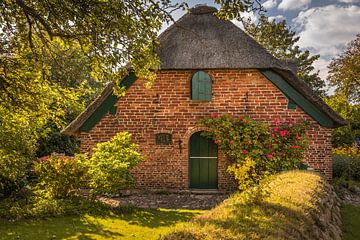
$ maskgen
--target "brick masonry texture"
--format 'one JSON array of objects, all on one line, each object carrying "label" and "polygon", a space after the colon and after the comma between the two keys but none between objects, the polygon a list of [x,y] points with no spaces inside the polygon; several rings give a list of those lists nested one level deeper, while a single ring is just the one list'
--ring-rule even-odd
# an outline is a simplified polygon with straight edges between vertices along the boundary
[{"label": "brick masonry texture", "polygon": [[[306,119],[312,124],[308,134],[311,140],[311,144],[304,161],[318,172],[323,173],[330,181],[332,173],[331,150],[331,129],[323,128],[301,109],[290,110],[287,108],[288,100],[275,86],[256,69],[248,69],[246,70],[211,70],[207,71],[212,80],[212,102],[191,101],[191,77],[197,71],[159,71],[155,83],[151,89],[144,89],[145,80],[139,79],[127,90],[126,96],[119,99],[116,105],[117,111],[116,115],[106,114],[89,133],[84,132],[80,134],[82,152],[90,151],[98,143],[108,140],[118,132],[125,131],[132,133],[134,142],[139,145],[139,149],[146,159],[135,169],[134,174],[137,180],[138,189],[189,189],[188,166],[189,140],[192,134],[198,131],[207,130],[198,126],[197,121],[214,113],[222,114],[227,113],[236,117],[247,115],[254,119],[272,123],[273,119]],[[223,190],[232,190],[235,185],[233,179],[226,171],[228,162],[219,151],[218,162],[218,189]],[[172,133],[172,145],[155,145],[155,133]]]}]

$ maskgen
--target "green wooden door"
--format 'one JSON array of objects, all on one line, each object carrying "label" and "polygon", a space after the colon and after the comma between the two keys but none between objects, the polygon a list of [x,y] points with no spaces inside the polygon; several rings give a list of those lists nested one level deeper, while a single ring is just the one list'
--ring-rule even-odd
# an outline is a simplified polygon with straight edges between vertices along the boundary
[{"label": "green wooden door", "polygon": [[199,131],[191,136],[189,144],[189,170],[190,184],[190,188],[213,189],[217,188],[218,184],[217,175],[217,145],[213,141],[202,136]]}]

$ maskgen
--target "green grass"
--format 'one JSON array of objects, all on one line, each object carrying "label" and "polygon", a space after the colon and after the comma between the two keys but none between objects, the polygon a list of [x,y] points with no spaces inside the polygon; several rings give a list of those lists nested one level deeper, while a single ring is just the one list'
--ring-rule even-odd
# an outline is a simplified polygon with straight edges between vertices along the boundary
[{"label": "green grass", "polygon": [[111,212],[103,216],[94,215],[72,216],[48,218],[41,220],[21,220],[12,222],[10,221],[0,220],[0,239],[8,240],[13,239],[35,239],[39,240],[46,239],[79,239],[83,240],[92,239],[150,239],[157,239],[167,233],[171,227],[178,227],[198,215],[204,212],[199,210],[178,210],[156,209],[152,210],[132,208],[120,213]]},{"label": "green grass", "polygon": [[347,205],[343,205],[341,208],[342,222],[342,229],[343,235],[342,239],[345,240],[358,240],[360,237],[360,206],[356,206],[348,204]]},{"label": "green grass", "polygon": [[320,194],[324,192],[327,185],[325,181],[318,175],[307,172],[297,171],[293,171],[274,176],[263,183],[259,187],[251,189],[242,193],[235,194],[223,202],[222,204],[199,217],[190,223],[177,228],[165,236],[166,240],[204,239],[208,240],[229,239],[239,240],[244,239],[315,239],[313,229],[315,223],[308,213],[317,209],[317,203]]}]

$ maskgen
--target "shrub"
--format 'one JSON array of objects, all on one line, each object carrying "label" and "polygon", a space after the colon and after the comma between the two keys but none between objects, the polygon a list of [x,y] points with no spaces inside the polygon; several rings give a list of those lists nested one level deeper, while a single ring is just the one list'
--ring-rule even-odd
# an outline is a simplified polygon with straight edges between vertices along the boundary
[{"label": "shrub", "polygon": [[205,136],[214,139],[215,143],[219,145],[221,149],[232,164],[228,167],[228,171],[233,174],[239,183],[239,188],[243,190],[256,183],[266,176],[272,174],[285,170],[295,169],[299,166],[303,158],[303,154],[307,147],[308,141],[305,134],[308,124],[304,122],[295,123],[291,118],[282,122],[275,120],[272,126],[262,122],[255,121],[248,117],[241,117],[236,119],[228,115],[217,116],[217,114],[213,114],[212,118],[203,119],[200,123],[211,130],[204,133]]},{"label": "shrub", "polygon": [[15,151],[10,153],[0,148],[0,198],[7,197],[13,193],[19,190],[24,186],[27,181],[27,176],[29,165],[29,159]]},{"label": "shrub", "polygon": [[107,214],[112,207],[101,202],[92,200],[77,196],[72,197],[63,199],[48,198],[43,196],[35,195],[36,196],[31,196],[28,200],[22,199],[7,198],[0,201],[0,219],[15,220],[33,218],[41,218],[57,216],[72,215],[93,214],[102,215]]},{"label": "shrub", "polygon": [[84,178],[86,172],[86,168],[84,162],[84,158],[81,154],[76,157],[60,156],[53,156],[55,155],[41,158],[37,161],[34,162],[34,173],[36,174],[38,183],[37,184],[37,188],[44,191],[46,197],[57,198],[64,198],[76,194],[79,189],[83,184]]},{"label": "shrub", "polygon": [[143,159],[137,151],[138,146],[131,141],[131,134],[124,132],[120,132],[108,142],[100,143],[95,147],[92,157],[88,161],[88,183],[93,192],[98,193],[118,193],[119,190],[133,186],[135,182],[130,171]]},{"label": "shrub", "polygon": [[337,148],[333,149],[333,177],[336,178],[340,178],[342,182],[343,181],[348,181],[352,180],[356,181],[360,181],[360,148],[358,147],[340,147],[342,148]]}]

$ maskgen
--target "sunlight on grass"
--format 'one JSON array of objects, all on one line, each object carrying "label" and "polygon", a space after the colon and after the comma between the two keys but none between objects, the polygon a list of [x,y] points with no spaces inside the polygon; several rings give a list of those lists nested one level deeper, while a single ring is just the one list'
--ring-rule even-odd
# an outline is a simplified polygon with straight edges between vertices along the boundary
[{"label": "sunlight on grass", "polygon": [[45,220],[24,220],[16,222],[7,222],[9,221],[0,222],[0,239],[8,240],[9,239],[36,239],[40,240],[45,239],[125,239],[156,239],[168,232],[171,227],[177,227],[190,220],[194,217],[206,211],[198,210],[178,210],[158,209],[150,210],[133,208],[120,213],[114,213],[104,216],[85,215],[81,217],[65,217],[49,218]]}]

